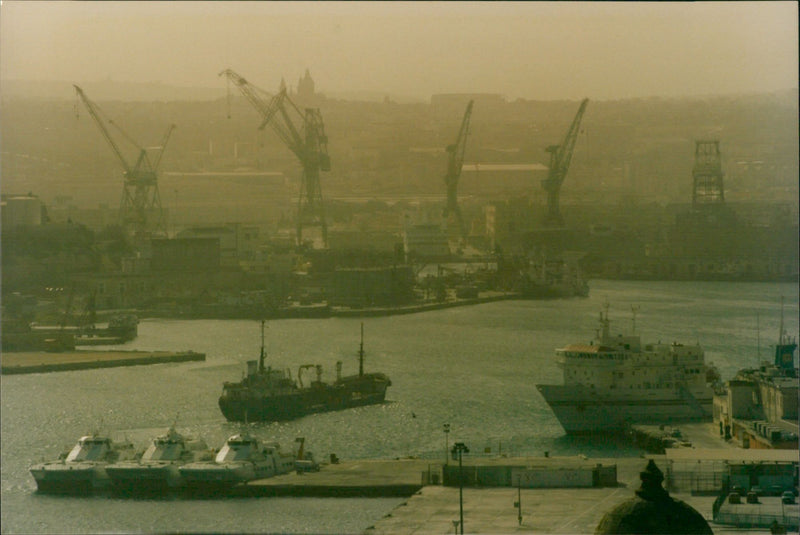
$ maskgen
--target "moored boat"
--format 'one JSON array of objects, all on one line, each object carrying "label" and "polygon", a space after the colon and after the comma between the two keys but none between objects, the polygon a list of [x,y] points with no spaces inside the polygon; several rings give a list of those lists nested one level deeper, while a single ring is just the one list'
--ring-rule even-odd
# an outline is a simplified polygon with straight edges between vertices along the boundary
[{"label": "moored boat", "polygon": [[62,454],[59,460],[36,464],[31,467],[30,471],[37,483],[37,488],[40,492],[84,494],[110,487],[110,479],[106,470],[109,464],[128,459],[134,459],[136,454],[133,444],[127,442],[115,443],[107,436],[95,433],[80,438],[77,443],[68,453]]},{"label": "moored boat", "polygon": [[295,468],[295,455],[281,451],[279,444],[275,442],[263,442],[246,431],[229,437],[213,460],[193,462],[180,466],[179,472],[189,490],[197,492],[216,492],[228,490],[235,485],[290,472]]},{"label": "moored boat", "polygon": [[607,306],[604,314],[600,314],[600,325],[595,340],[587,344],[573,344],[556,350],[557,363],[563,370],[563,385],[537,384],[537,388],[567,433],[576,434],[623,430],[634,424],[663,424],[677,422],[711,420],[714,385],[720,378],[713,366],[705,365],[703,349],[698,345],[652,343],[643,344],[637,334],[611,336]]},{"label": "moored boat", "polygon": [[[341,377],[341,362],[337,362],[337,379],[331,383],[322,382],[322,367],[318,365],[304,365],[299,368],[296,381],[292,379],[290,372],[274,369],[270,366],[265,366],[264,333],[264,323],[262,320],[262,345],[259,361],[248,361],[248,372],[245,378],[238,382],[225,382],[218,402],[221,411],[227,420],[241,422],[288,420],[317,412],[337,410],[384,402],[387,389],[392,383],[384,373],[364,373],[363,324],[361,330],[361,343],[359,351],[359,371],[357,375]],[[302,382],[303,370],[312,369],[316,371],[316,380],[311,380],[307,385]]]},{"label": "moored boat", "polygon": [[127,494],[146,493],[157,493],[180,489],[186,485],[179,471],[179,467],[190,462],[214,459],[214,453],[203,440],[185,436],[177,432],[173,425],[164,435],[155,437],[139,459],[117,462],[106,467],[114,491]]}]

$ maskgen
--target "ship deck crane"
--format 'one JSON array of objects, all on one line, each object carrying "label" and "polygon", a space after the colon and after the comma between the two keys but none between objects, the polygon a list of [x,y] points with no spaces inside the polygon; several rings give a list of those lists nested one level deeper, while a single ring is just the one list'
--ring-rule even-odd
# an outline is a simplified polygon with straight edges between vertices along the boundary
[{"label": "ship deck crane", "polygon": [[[112,120],[106,118],[102,111],[93,103],[79,86],[74,85],[77,94],[96,123],[101,133],[110,146],[123,168],[124,187],[120,208],[120,225],[138,239],[142,239],[151,233],[164,234],[163,214],[158,187],[157,171],[167,143],[175,127],[174,123],[169,125],[159,147],[150,148],[160,151],[152,163],[148,151],[137,143]],[[115,127],[123,137],[139,151],[135,164],[131,166],[106,126],[106,122]],[[154,212],[157,220],[151,221],[149,217]]]},{"label": "ship deck crane", "polygon": [[547,210],[544,221],[545,225],[551,227],[562,227],[564,223],[560,210],[559,203],[560,190],[569,168],[582,117],[588,103],[588,99],[583,99],[569,129],[561,144],[548,146],[545,150],[550,154],[550,160],[548,177],[542,181],[542,185],[547,194]]},{"label": "ship deck crane", "polygon": [[447,190],[447,197],[446,206],[444,210],[444,217],[447,218],[451,213],[455,215],[458,223],[460,235],[463,244],[467,242],[467,231],[457,199],[457,188],[463,164],[466,143],[469,127],[469,123],[472,111],[474,101],[470,100],[467,105],[455,143],[447,146],[448,160],[447,173],[445,177],[445,182]]},{"label": "ship deck crane", "polygon": [[327,139],[321,114],[318,108],[307,108],[302,112],[289,97],[284,87],[274,97],[253,85],[231,69],[226,69],[219,74],[234,83],[260,114],[262,119],[258,130],[262,130],[269,124],[282,141],[296,156],[302,167],[301,189],[298,204],[296,231],[296,241],[298,246],[302,245],[302,229],[307,226],[321,226],[323,246],[328,247],[327,226],[322,198],[320,180],[320,171],[330,171],[330,160],[327,150]]}]

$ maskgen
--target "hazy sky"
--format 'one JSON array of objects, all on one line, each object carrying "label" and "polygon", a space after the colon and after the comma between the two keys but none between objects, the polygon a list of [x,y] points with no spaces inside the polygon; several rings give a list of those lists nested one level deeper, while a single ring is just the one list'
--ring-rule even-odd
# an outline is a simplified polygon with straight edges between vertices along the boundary
[{"label": "hazy sky", "polygon": [[282,76],[292,86],[308,67],[321,92],[366,90],[424,97],[443,92],[497,92],[509,98],[549,99],[586,97],[601,99],[658,95],[665,96],[781,90],[798,86],[798,4],[794,2],[644,2],[640,3],[582,2],[395,2],[29,2],[5,0],[0,8],[0,76],[6,79],[60,80],[81,83],[111,78],[120,81],[154,81],[183,86],[224,87],[217,73],[229,66],[262,88],[275,89]]}]

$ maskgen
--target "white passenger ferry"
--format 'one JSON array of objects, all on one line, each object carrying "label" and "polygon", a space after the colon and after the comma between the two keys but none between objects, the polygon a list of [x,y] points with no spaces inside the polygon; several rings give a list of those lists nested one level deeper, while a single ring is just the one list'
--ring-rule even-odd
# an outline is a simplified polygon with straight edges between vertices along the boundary
[{"label": "white passenger ferry", "polygon": [[713,384],[719,377],[715,369],[705,364],[703,349],[698,345],[652,343],[642,344],[639,335],[611,335],[609,328],[608,305],[604,313],[600,313],[600,327],[594,340],[588,344],[573,344],[556,350],[557,363],[563,369],[563,385],[536,385],[538,389],[567,433],[578,434],[624,429],[633,424],[663,424],[684,421],[710,420],[712,412]]}]

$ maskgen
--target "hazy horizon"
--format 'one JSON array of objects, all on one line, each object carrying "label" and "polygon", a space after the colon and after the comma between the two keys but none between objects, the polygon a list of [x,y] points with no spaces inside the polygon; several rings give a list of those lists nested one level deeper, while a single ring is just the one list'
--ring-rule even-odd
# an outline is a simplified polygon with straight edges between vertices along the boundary
[{"label": "hazy horizon", "polygon": [[225,81],[216,75],[229,66],[263,89],[274,90],[283,78],[292,87],[308,68],[320,92],[328,94],[366,92],[403,95],[423,99],[438,93],[498,93],[510,99],[614,99],[775,92],[798,88],[798,10],[796,2],[694,2],[690,3],[518,2],[41,2],[3,1],[0,5],[0,76],[4,80],[161,83],[172,87],[225,88]]}]

